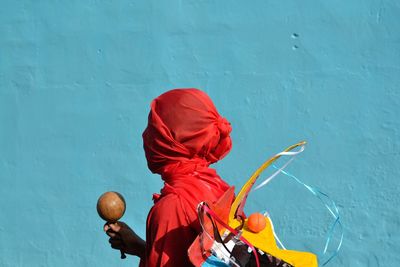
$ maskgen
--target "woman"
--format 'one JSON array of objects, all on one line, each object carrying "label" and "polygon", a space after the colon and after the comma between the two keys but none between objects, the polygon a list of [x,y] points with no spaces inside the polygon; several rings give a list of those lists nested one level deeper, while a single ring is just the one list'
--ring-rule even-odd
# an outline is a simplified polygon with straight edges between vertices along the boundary
[{"label": "woman", "polygon": [[230,151],[232,144],[230,136],[231,128],[230,124],[227,120],[220,116],[210,98],[203,92],[197,89],[176,89],[167,92],[154,99],[151,104],[151,109],[148,119],[148,125],[143,134],[144,148],[149,169],[154,173],[160,174],[165,184],[160,193],[153,195],[154,205],[148,214],[145,241],[138,236],[124,223],[105,225],[104,229],[110,237],[110,242],[112,247],[141,258],[140,267],[188,267],[192,266],[187,255],[187,250],[201,230],[197,218],[196,208],[199,202],[206,201],[210,203],[216,201],[229,187],[209,165],[221,159]]}]

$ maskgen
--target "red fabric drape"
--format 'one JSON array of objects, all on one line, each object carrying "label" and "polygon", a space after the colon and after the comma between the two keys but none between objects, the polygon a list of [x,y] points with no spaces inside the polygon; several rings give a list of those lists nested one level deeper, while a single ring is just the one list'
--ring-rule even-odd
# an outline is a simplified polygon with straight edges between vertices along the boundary
[{"label": "red fabric drape", "polygon": [[197,222],[196,209],[198,203],[202,201],[215,202],[229,187],[209,165],[221,159],[230,151],[232,144],[230,136],[231,126],[227,120],[220,116],[210,98],[203,92],[197,89],[191,88],[189,89],[177,89],[166,92],[153,100],[148,120],[148,125],[143,134],[144,148],[149,169],[154,173],[159,173],[164,181],[164,185],[160,195],[155,195],[155,204],[148,215],[146,234],[147,255],[146,266],[153,267],[163,266],[186,267],[191,265],[188,261],[187,250],[200,230]]}]

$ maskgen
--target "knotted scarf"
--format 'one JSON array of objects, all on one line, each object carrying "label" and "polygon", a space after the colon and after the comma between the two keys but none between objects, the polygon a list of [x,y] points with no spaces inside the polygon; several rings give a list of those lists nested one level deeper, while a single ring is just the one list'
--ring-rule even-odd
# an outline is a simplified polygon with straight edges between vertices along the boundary
[{"label": "knotted scarf", "polygon": [[191,204],[194,209],[200,201],[207,200],[216,201],[229,187],[217,174],[214,169],[209,168],[209,165],[221,159],[230,151],[232,144],[230,136],[231,126],[227,120],[220,116],[209,96],[200,90],[191,88],[192,89],[175,89],[167,92],[154,99],[151,104],[151,109],[148,119],[148,125],[143,134],[144,148],[149,169],[154,173],[160,174],[165,183],[160,196],[155,195],[155,200],[167,194],[174,193],[179,195]]}]

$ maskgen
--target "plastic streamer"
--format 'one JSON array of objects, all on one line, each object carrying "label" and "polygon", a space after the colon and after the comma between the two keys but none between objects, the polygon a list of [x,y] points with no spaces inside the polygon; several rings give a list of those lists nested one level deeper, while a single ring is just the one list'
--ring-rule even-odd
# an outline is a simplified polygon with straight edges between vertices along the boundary
[{"label": "plastic streamer", "polygon": [[297,182],[302,185],[322,202],[334,219],[334,221],[331,225],[327,234],[327,238],[323,252],[323,255],[326,255],[330,243],[333,237],[334,232],[337,226],[340,228],[341,233],[340,240],[336,249],[332,254],[322,265],[324,266],[330,262],[334,257],[336,257],[342,245],[344,236],[343,226],[340,220],[339,210],[335,202],[325,193],[314,187],[308,185],[295,176],[283,170],[278,169],[274,164],[272,167],[278,170],[287,176],[293,179]]},{"label": "plastic streamer", "polygon": [[304,151],[305,147],[305,145],[302,145],[299,149],[298,151],[284,151],[277,154],[273,157],[287,156],[291,156],[292,158],[288,161],[279,169],[274,173],[266,179],[263,182],[253,189],[251,190],[253,191],[257,190],[262,187],[263,187],[267,184],[273,179],[283,170],[294,160],[296,156]]},{"label": "plastic streamer", "polygon": [[[334,221],[331,225],[327,234],[327,239],[324,246],[323,255],[326,255],[335,230],[337,226],[340,228],[341,233],[340,240],[336,249],[322,265],[324,266],[330,262],[334,257],[336,257],[342,245],[344,236],[343,226],[340,220],[339,210],[336,204],[327,194],[312,186],[308,185],[295,176],[289,173],[284,170],[295,158],[299,154],[304,151],[305,147],[303,144],[298,151],[286,152],[282,152],[276,155],[279,156],[291,156],[291,159],[286,162],[283,166],[279,168],[275,165],[272,165],[272,167],[277,170],[256,187],[252,191],[258,190],[266,185],[280,173],[282,173],[289,177],[293,179],[297,182],[302,185],[322,202],[329,212],[334,219]],[[285,248],[284,246],[276,234],[273,228],[274,237],[278,240],[281,247]]]}]

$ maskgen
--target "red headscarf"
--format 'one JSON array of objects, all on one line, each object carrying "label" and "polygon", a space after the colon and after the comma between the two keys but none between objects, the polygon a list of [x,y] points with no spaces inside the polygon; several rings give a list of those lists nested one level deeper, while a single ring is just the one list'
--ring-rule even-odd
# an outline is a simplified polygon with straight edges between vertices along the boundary
[{"label": "red headscarf", "polygon": [[207,200],[216,201],[229,187],[216,173],[213,169],[208,168],[209,165],[221,159],[230,151],[232,144],[230,136],[231,128],[230,123],[218,113],[213,103],[207,94],[197,89],[174,89],[163,94],[153,100],[148,120],[148,125],[143,134],[144,147],[149,169],[153,172],[161,175],[165,185],[161,192],[161,196],[171,193],[178,194],[189,202],[194,209],[200,201]]}]

